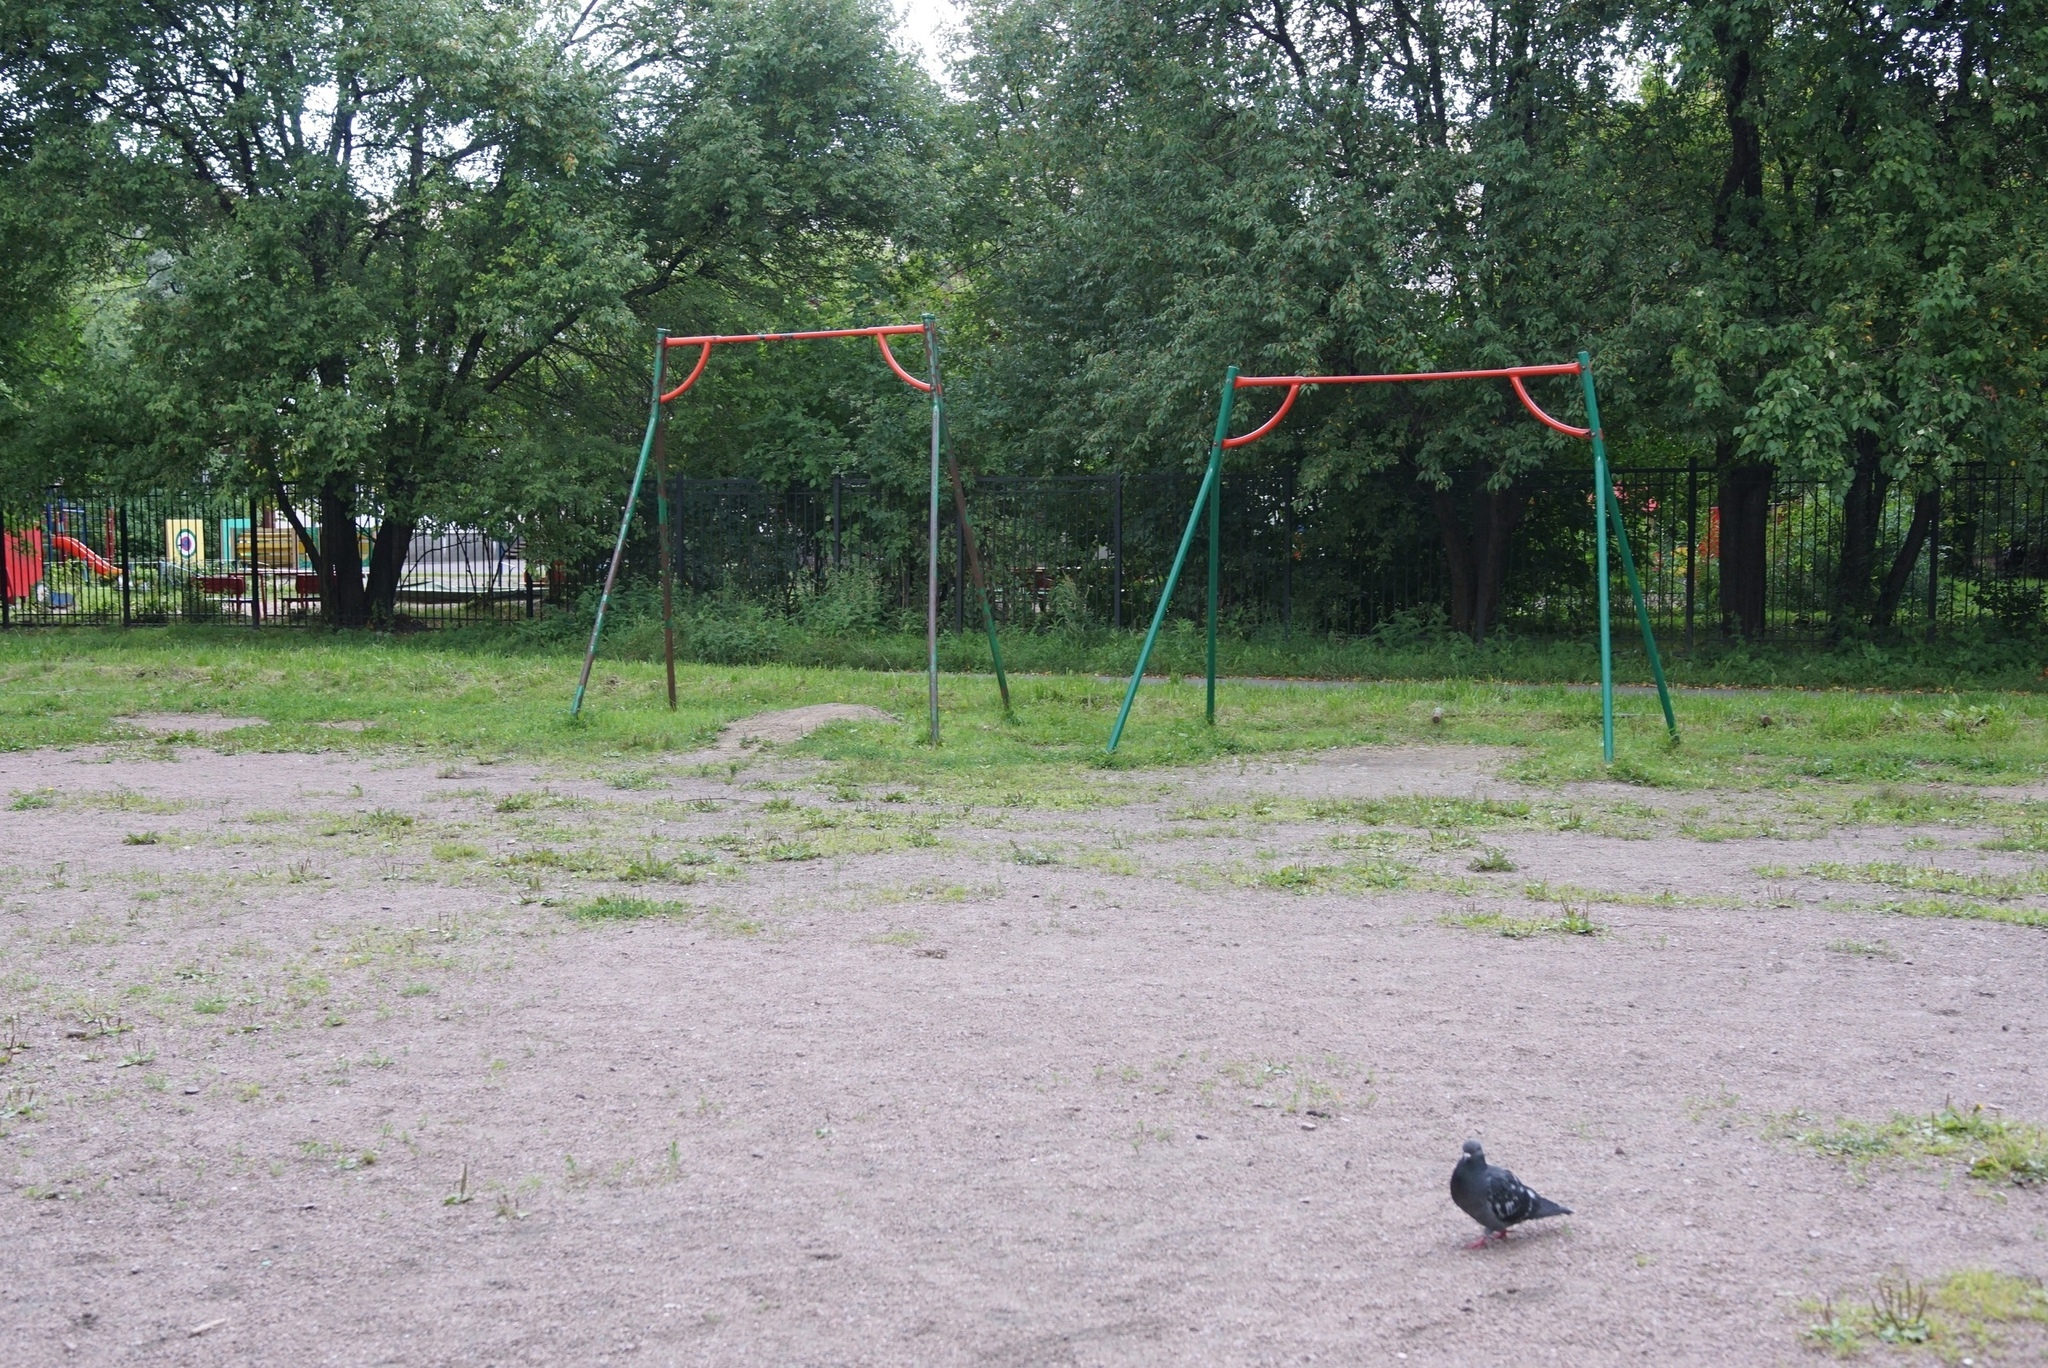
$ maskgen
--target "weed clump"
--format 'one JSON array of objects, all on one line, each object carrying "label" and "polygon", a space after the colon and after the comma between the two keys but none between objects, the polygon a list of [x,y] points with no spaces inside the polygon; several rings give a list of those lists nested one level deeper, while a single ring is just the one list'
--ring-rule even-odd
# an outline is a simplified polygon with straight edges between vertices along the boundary
[{"label": "weed clump", "polygon": [[1963,1353],[1991,1351],[2001,1342],[2000,1329],[2024,1322],[2048,1322],[2048,1293],[2038,1281],[1990,1270],[1961,1270],[1932,1285],[1916,1281],[1898,1269],[1879,1278],[1869,1298],[1840,1301],[1831,1296],[1807,1305],[1815,1317],[1802,1333],[1809,1344],[1844,1358],[1858,1355],[1874,1342],[1906,1349],[1926,1347],[1944,1361],[1953,1362]]},{"label": "weed clump", "polygon": [[678,901],[625,896],[605,895],[577,904],[568,910],[568,915],[576,920],[595,921],[628,920],[694,915],[694,910],[689,904]]},{"label": "weed clump", "polygon": [[[1965,1109],[1950,1102],[1928,1115],[1895,1114],[1883,1124],[1844,1119],[1835,1129],[1812,1127],[1791,1130],[1795,1140],[1820,1154],[1865,1169],[1874,1162],[1914,1158],[1960,1159],[1971,1176],[1986,1183],[2025,1186],[2048,1181],[2048,1128],[1995,1115],[1976,1103]],[[1786,1123],[1795,1128],[1809,1119],[1796,1112]]]}]

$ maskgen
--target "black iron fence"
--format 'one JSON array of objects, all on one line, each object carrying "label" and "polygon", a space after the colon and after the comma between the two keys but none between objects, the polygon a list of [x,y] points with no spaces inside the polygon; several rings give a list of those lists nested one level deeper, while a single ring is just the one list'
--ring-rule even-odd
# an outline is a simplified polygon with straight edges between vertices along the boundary
[{"label": "black iron fence", "polygon": [[[209,621],[271,627],[321,620],[322,585],[295,531],[269,501],[196,496],[86,497],[55,490],[36,507],[0,509],[0,627]],[[1225,474],[1222,493],[1221,610],[1229,626],[1357,635],[1425,626],[1445,615],[1450,577],[1427,490],[1391,474],[1343,486],[1300,490],[1290,472]],[[998,621],[1022,630],[1062,623],[1141,627],[1155,608],[1198,483],[1194,475],[1174,472],[1050,477],[984,476],[968,481],[967,501]],[[845,476],[822,488],[775,488],[753,480],[676,480],[672,489],[679,578],[685,589],[799,612],[842,576],[864,577],[882,610],[921,616],[925,593],[924,494]],[[2012,634],[2041,630],[2048,593],[2048,492],[2023,480],[2017,466],[1960,469],[1943,487],[1932,533],[1910,558],[1892,632],[1989,625]],[[1615,470],[1613,475],[1658,633],[1675,642],[1723,631],[1714,472],[1684,467]],[[460,528],[421,529],[405,554],[393,625],[431,626],[535,617],[570,602],[591,574],[527,562],[524,546]],[[1500,621],[1523,634],[1582,634],[1594,625],[1592,495],[1586,478],[1560,472],[1525,481],[1526,504],[1510,543]],[[1843,500],[1824,486],[1781,481],[1772,490],[1766,540],[1765,637],[1793,641],[1826,639],[1868,603],[1842,601]],[[964,629],[971,598],[948,501],[941,555],[943,613]],[[1906,545],[1914,500],[1894,490],[1880,511],[1872,563],[1881,578]],[[1206,544],[1199,534],[1170,613],[1200,613]],[[652,498],[628,561],[637,580],[652,576]]]},{"label": "black iron fence", "polygon": [[[321,580],[297,532],[271,502],[230,497],[155,496],[93,497],[55,490],[33,507],[0,509],[0,626],[115,625],[185,622],[232,622],[257,627],[301,624],[321,620],[323,603]],[[464,529],[424,528],[411,537],[392,610],[394,626],[433,626],[536,616],[560,591],[560,573],[526,561],[523,547]],[[360,559],[367,565],[370,529],[360,529],[357,538]]]},{"label": "black iron fence", "polygon": [[[1298,490],[1290,472],[1225,474],[1222,500],[1221,615],[1240,630],[1263,626],[1354,635],[1432,621],[1445,612],[1450,577],[1428,492],[1391,475],[1336,489]],[[984,476],[969,482],[967,500],[997,620],[1016,628],[1070,621],[1139,626],[1156,607],[1198,480],[1178,473],[1049,477]],[[674,499],[680,578],[696,592],[724,591],[793,611],[827,587],[835,570],[872,575],[886,604],[919,612],[924,598],[923,498],[845,477],[822,489],[775,489],[750,480],[676,480]],[[1966,467],[1944,486],[1933,530],[1911,557],[1890,632],[1923,635],[1928,626],[1988,626],[2019,634],[2042,628],[2048,587],[2048,492],[2022,481],[2016,468]],[[1722,632],[1715,472],[1684,466],[1612,472],[1654,624],[1661,635],[1679,641]],[[1595,623],[1593,502],[1584,476],[1545,473],[1519,486],[1528,501],[1510,543],[1500,620],[1528,635],[1588,632]],[[1842,599],[1843,502],[1836,492],[1809,482],[1777,482],[1772,491],[1766,538],[1765,637],[1808,642],[1836,635],[1868,602]],[[1880,511],[1871,561],[1881,579],[1906,545],[1914,498],[1893,490]],[[951,623],[963,628],[970,598],[948,503],[941,552],[942,597]],[[1170,613],[1199,613],[1206,543],[1199,535]]]}]

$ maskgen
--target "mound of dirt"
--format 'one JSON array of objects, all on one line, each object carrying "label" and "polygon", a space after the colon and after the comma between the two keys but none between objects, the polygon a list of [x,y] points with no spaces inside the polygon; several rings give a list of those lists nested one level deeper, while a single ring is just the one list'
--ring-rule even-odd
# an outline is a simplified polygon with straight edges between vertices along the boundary
[{"label": "mound of dirt", "polygon": [[752,747],[793,742],[828,724],[841,721],[896,721],[891,714],[871,706],[833,703],[760,713],[729,725],[711,749],[711,753],[731,755]]}]

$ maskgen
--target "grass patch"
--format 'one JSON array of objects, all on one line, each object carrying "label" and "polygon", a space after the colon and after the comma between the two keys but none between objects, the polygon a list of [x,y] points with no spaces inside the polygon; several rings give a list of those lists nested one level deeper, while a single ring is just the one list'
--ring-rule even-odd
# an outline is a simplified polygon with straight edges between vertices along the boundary
[{"label": "grass patch", "polygon": [[1511,873],[1517,870],[1518,866],[1506,851],[1496,847],[1488,846],[1467,865],[1470,871],[1484,873]]},{"label": "grass patch", "polygon": [[52,789],[25,791],[18,793],[8,805],[10,811],[27,811],[51,808],[56,805],[56,792]]},{"label": "grass patch", "polygon": [[712,929],[724,935],[753,936],[764,930],[763,923],[714,908],[702,908],[678,901],[607,895],[581,902],[567,909],[567,915],[575,920],[596,922],[662,919],[701,920]]},{"label": "grass patch", "polygon": [[[1511,749],[1511,773],[1542,784],[1606,777],[1659,788],[1777,789],[1806,785],[2018,784],[2048,773],[2048,698],[2032,656],[2016,648],[1979,679],[2011,690],[1871,694],[1770,689],[1680,696],[1681,747],[1666,748],[1654,708],[1618,722],[1618,766],[1600,765],[1596,696],[1585,689],[1513,680],[1585,681],[1597,656],[1585,643],[1440,644],[1418,653],[1324,639],[1226,644],[1224,672],[1352,676],[1371,681],[1350,687],[1280,688],[1222,681],[1217,726],[1204,724],[1202,690],[1187,683],[1146,688],[1116,758],[1103,753],[1137,635],[1097,631],[1084,642],[1016,633],[1015,720],[1006,719],[986,680],[949,681],[943,747],[921,745],[915,725],[826,728],[789,749],[827,762],[822,782],[860,793],[1080,811],[1146,797],[1131,771],[1366,744],[1478,744]],[[625,774],[693,750],[722,727],[762,711],[826,702],[864,703],[907,718],[923,714],[921,672],[922,638],[906,637],[878,654],[873,642],[819,641],[780,665],[678,667],[679,709],[670,714],[659,661],[619,658],[632,644],[614,637],[579,720],[565,716],[581,643],[551,635],[567,617],[531,635],[503,629],[407,635],[254,633],[203,627],[22,631],[0,640],[0,748],[140,743],[112,720],[138,711],[224,711],[268,717],[273,725],[207,736],[195,742],[226,752],[401,749],[427,762],[608,758]],[[1941,689],[1963,677],[1963,647],[1947,646],[1908,669],[1860,654],[1713,652],[1671,666],[1682,681],[1781,685],[1856,682]],[[1547,821],[1541,811],[1503,800],[1413,799],[1324,803],[1324,820],[1448,829]],[[986,644],[971,633],[942,643],[946,670],[986,669]],[[1200,633],[1167,633],[1159,668],[1183,672],[1199,663]],[[2048,807],[2005,827],[2011,841],[2048,840]],[[1895,800],[1881,820],[1953,820],[1925,799],[1910,819]],[[348,820],[332,834],[397,835],[398,824]],[[366,733],[317,726],[331,720],[370,721]],[[1623,677],[1646,676],[1645,661],[1621,655]],[[513,794],[497,806],[523,812],[541,800]],[[1430,721],[1439,707],[1455,728]]]},{"label": "grass patch", "polygon": [[1440,917],[1442,924],[1490,932],[1512,939],[1525,939],[1542,935],[1596,936],[1604,933],[1605,927],[1591,919],[1587,909],[1565,906],[1556,918],[1516,918],[1503,913],[1471,909]]},{"label": "grass patch", "polygon": [[1884,862],[1850,865],[1823,862],[1807,866],[1802,873],[1834,882],[1861,882],[1912,891],[1924,891],[2000,900],[2008,900],[2048,893],[2048,871],[2033,871],[2013,876],[1979,874],[1934,867]]},{"label": "grass patch", "polygon": [[1951,1103],[1927,1115],[1894,1114],[1887,1122],[1872,1123],[1851,1119],[1839,1121],[1833,1129],[1816,1126],[1801,1112],[1780,1120],[1776,1128],[1821,1155],[1843,1161],[1860,1173],[1877,1163],[1925,1159],[1958,1160],[1972,1177],[1989,1184],[2026,1186],[2048,1181],[2048,1131],[2033,1123],[2008,1119],[1974,1104],[1965,1110]]},{"label": "grass patch", "polygon": [[1944,1362],[1956,1362],[1963,1354],[1994,1351],[2003,1339],[2002,1331],[2018,1324],[2048,1322],[2048,1293],[2038,1281],[1993,1270],[1961,1270],[1930,1286],[1895,1270],[1881,1277],[1868,1297],[1828,1298],[1806,1304],[1814,1318],[1802,1334],[1807,1343],[1842,1357],[1852,1357],[1880,1344],[1905,1349],[1926,1348]]},{"label": "grass patch", "polygon": [[133,846],[147,846],[159,844],[161,838],[158,832],[152,831],[126,833],[123,838],[123,844]]},{"label": "grass patch", "polygon": [[1829,942],[1826,947],[1830,952],[1856,957],[1897,961],[1902,955],[1886,940],[1868,942],[1845,938]]},{"label": "grass patch", "polygon": [[569,909],[568,914],[572,919],[587,921],[611,921],[694,916],[697,910],[689,904],[677,901],[621,896],[605,895],[579,903]]},{"label": "grass patch", "polygon": [[2036,927],[2048,926],[2048,910],[2005,903],[1989,903],[1954,901],[1938,899],[1918,899],[1891,902],[1879,905],[1873,910],[1894,915],[1927,918],[1946,918],[2001,922],[2017,925]]}]

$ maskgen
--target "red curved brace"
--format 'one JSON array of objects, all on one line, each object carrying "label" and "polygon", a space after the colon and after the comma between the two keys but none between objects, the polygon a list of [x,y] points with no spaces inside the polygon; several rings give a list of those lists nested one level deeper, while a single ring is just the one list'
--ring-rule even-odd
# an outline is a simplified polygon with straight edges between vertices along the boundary
[{"label": "red curved brace", "polygon": [[1223,446],[1234,449],[1252,443],[1272,431],[1287,414],[1302,387],[1318,385],[1399,383],[1508,378],[1523,406],[1541,422],[1561,433],[1578,438],[1590,437],[1590,429],[1571,426],[1551,417],[1535,404],[1522,383],[1524,377],[1577,374],[1581,371],[1577,362],[1458,371],[1326,376],[1240,376],[1234,381],[1236,388],[1287,387],[1288,394],[1275,414],[1264,424],[1241,437],[1225,439]]},{"label": "red curved brace", "polygon": [[1285,417],[1297,399],[1302,386],[1297,384],[1290,386],[1281,404],[1272,416],[1261,426],[1241,436],[1225,439],[1222,444],[1227,449],[1245,446],[1261,438],[1277,426]]},{"label": "red curved brace", "polygon": [[1573,426],[1552,417],[1536,404],[1523,385],[1521,375],[1510,376],[1511,383],[1522,404],[1538,421],[1559,432],[1575,438],[1588,438],[1592,429]]},{"label": "red curved brace", "polygon": [[894,335],[922,334],[925,330],[922,323],[839,329],[791,332],[671,337],[665,340],[669,348],[692,346],[701,347],[700,356],[694,368],[679,386],[661,395],[660,402],[665,403],[677,398],[694,384],[703,372],[712,348],[721,344],[757,343],[871,336],[875,337],[890,368],[901,378],[920,391],[930,392],[931,384],[913,377],[899,365],[888,348],[886,337]]},{"label": "red curved brace", "polygon": [[883,358],[891,370],[912,387],[920,391],[929,393],[933,388],[930,382],[917,379],[904,369],[894,356],[889,346],[886,335],[877,332],[876,341]]},{"label": "red curved brace", "polygon": [[702,343],[700,356],[694,367],[680,385],[673,390],[661,395],[659,402],[665,403],[674,399],[690,388],[697,380],[705,368],[714,342],[707,340]]}]

